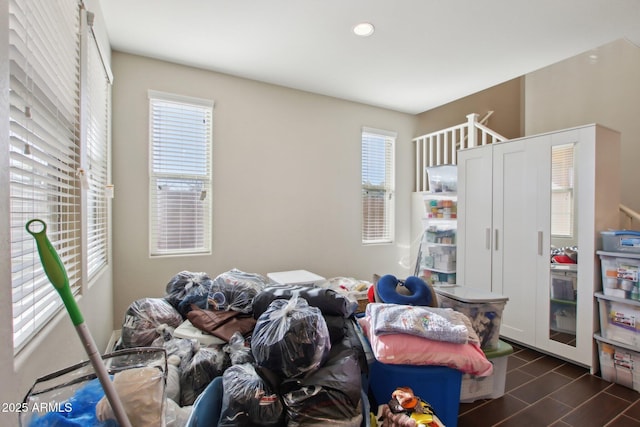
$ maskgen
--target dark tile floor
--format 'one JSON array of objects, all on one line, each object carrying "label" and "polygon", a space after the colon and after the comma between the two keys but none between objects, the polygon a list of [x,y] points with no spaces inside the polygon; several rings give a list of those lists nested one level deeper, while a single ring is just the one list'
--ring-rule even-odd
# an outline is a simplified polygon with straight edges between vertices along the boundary
[{"label": "dark tile floor", "polygon": [[510,342],[514,349],[508,360],[505,388],[505,394],[502,398],[460,404],[458,422],[458,427],[487,427],[491,426],[510,427],[548,426],[559,427],[621,427],[640,426],[640,393],[620,385],[608,382],[597,376],[591,375],[586,369]]}]

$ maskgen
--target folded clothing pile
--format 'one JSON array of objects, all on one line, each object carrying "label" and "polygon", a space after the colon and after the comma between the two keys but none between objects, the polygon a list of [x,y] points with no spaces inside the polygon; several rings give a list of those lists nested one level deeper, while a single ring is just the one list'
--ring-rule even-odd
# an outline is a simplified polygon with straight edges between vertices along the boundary
[{"label": "folded clothing pile", "polygon": [[375,358],[382,363],[391,364],[445,366],[478,376],[487,376],[492,374],[493,366],[481,349],[479,339],[467,316],[448,308],[421,307],[395,304],[369,303],[364,317],[358,320],[368,339]]}]

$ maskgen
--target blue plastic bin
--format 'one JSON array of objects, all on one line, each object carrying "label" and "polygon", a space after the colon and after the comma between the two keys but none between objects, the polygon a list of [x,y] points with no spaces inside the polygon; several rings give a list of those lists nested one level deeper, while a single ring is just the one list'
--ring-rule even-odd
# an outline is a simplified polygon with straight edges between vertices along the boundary
[{"label": "blue plastic bin", "polygon": [[431,405],[442,422],[448,427],[456,427],[458,415],[461,389],[462,372],[451,368],[439,366],[422,366],[385,364],[375,360],[371,366],[369,378],[369,387],[377,405],[386,404],[391,398],[391,394],[397,387],[406,386],[412,388],[414,394]]}]

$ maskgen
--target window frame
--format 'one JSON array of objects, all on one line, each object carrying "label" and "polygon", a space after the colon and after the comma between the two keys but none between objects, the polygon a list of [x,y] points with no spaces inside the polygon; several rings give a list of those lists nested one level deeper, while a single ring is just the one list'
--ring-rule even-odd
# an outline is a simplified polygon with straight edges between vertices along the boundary
[{"label": "window frame", "polygon": [[[552,156],[551,197],[551,237],[561,239],[573,239],[575,235],[575,179],[576,143],[569,143],[567,144],[553,145],[551,152]],[[560,182],[560,184],[553,184],[556,182]],[[560,199],[566,199],[564,202]]]},{"label": "window frame", "polygon": [[82,116],[81,125],[83,130],[82,169],[81,178],[84,182],[83,203],[83,256],[85,264],[86,282],[91,283],[110,263],[111,200],[114,194],[111,182],[111,89],[113,81],[113,75],[104,57],[93,27],[94,15],[88,11],[84,11],[84,29],[82,33],[82,90],[85,94],[82,98]]},{"label": "window frame", "polygon": [[[212,246],[212,214],[213,210],[212,193],[213,110],[215,105],[213,100],[192,97],[153,90],[149,90],[149,195],[149,258],[172,256],[210,255]],[[202,129],[181,127],[175,124],[164,122],[170,130],[178,132],[181,141],[190,140],[189,150],[181,150],[181,155],[167,156],[172,147],[176,148],[177,142],[164,141],[164,145],[160,147],[162,136],[155,131],[164,123],[156,122],[155,109],[162,109],[161,104],[175,108],[198,110],[205,116],[206,121]],[[187,191],[171,191],[163,193],[159,181],[173,184],[174,188],[187,187]],[[159,203],[164,202],[177,207],[176,211],[171,209],[163,211],[175,216],[163,218]],[[195,138],[190,138],[187,131],[199,131],[204,138],[201,142],[203,146],[196,146]],[[199,151],[204,153],[204,161],[198,163],[199,169],[187,162],[197,162]],[[192,220],[192,225],[182,221],[185,214]],[[181,124],[190,125],[187,113]],[[199,228],[203,234],[200,241],[196,233]],[[174,170],[179,166],[185,166],[181,171]],[[194,241],[192,245],[188,245],[190,239]],[[175,228],[176,222],[181,227]],[[195,208],[189,205],[195,203]],[[163,243],[169,247],[163,248]],[[174,247],[183,245],[187,247]]]},{"label": "window frame", "polygon": [[[395,149],[397,137],[396,132],[367,127],[363,127],[361,133],[361,243],[365,245],[388,244],[393,243],[395,238]],[[375,217],[369,214],[371,206],[369,194],[373,191],[382,193],[383,224],[381,229],[377,229],[378,225],[371,227],[370,223],[376,221]],[[378,154],[369,145],[374,143],[383,144],[383,158],[380,158],[380,147],[377,147]],[[383,181],[379,183],[371,182],[371,174],[375,174]],[[377,204],[378,212],[381,207]]]}]

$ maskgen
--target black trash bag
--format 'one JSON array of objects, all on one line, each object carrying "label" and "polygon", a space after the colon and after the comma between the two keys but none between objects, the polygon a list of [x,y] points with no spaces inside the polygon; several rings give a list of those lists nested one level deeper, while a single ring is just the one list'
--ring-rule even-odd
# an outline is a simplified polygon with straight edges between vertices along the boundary
[{"label": "black trash bag", "polygon": [[193,405],[196,399],[213,379],[223,373],[228,364],[224,353],[221,348],[213,347],[202,347],[195,352],[188,365],[181,373],[180,380],[181,399],[180,406],[186,406]]},{"label": "black trash bag", "polygon": [[271,284],[263,289],[255,298],[253,304],[253,314],[256,319],[266,310],[271,302],[276,299],[289,299],[295,296],[305,299],[309,305],[320,309],[323,315],[330,315],[348,317],[354,314],[358,306],[358,302],[350,300],[347,296],[329,288],[315,287],[311,286],[287,284]]},{"label": "black trash bag", "polygon": [[289,300],[279,299],[273,301],[265,312],[258,319],[251,340],[252,353],[258,366],[265,367],[286,378],[300,376],[319,367],[326,359],[331,348],[330,338],[326,322],[318,308],[309,306],[306,300],[295,296]]},{"label": "black trash bag", "polygon": [[198,272],[182,271],[170,279],[166,286],[166,294],[165,298],[186,320],[186,315],[191,308],[191,304],[195,304],[201,308],[205,308],[207,303],[207,298],[213,281],[206,273]]},{"label": "black trash bag", "polygon": [[252,312],[254,298],[266,285],[270,283],[269,279],[261,275],[252,273],[247,273],[237,269],[233,269],[215,277],[208,295],[207,304],[207,308],[214,310],[232,310],[244,313],[248,313]]},{"label": "black trash bag", "polygon": [[360,427],[362,420],[362,376],[357,353],[346,336],[342,341],[332,347],[328,360],[316,370],[301,378],[286,379],[280,385],[280,390],[287,415],[288,427],[315,426],[322,426],[326,425],[348,427]]},{"label": "black trash bag", "polygon": [[217,425],[221,427],[250,427],[261,426],[274,427],[285,426],[283,405],[280,398],[257,372],[253,365],[247,363],[230,366],[222,375],[223,387],[224,391],[222,401],[221,415]]},{"label": "black trash bag", "polygon": [[135,301],[131,304],[125,313],[122,329],[121,337],[117,347],[119,349],[126,348],[151,346],[155,339],[161,336],[163,331],[167,331],[167,327],[174,329],[180,325],[183,321],[182,317],[178,311],[165,300],[161,298],[144,298]]}]

